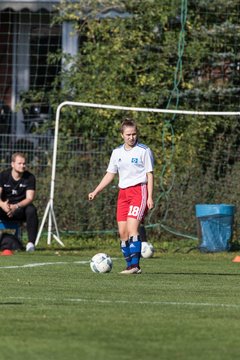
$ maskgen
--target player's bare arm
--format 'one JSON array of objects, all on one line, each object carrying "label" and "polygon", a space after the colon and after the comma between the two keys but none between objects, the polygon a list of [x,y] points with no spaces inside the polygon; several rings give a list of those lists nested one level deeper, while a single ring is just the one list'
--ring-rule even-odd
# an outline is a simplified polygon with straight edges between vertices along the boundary
[{"label": "player's bare arm", "polygon": [[35,197],[36,190],[27,190],[26,193],[26,198],[16,204],[10,204],[9,206],[12,213],[18,209],[22,207],[24,207],[32,203]]},{"label": "player's bare arm", "polygon": [[114,173],[107,172],[103,178],[102,179],[98,186],[96,187],[94,191],[88,194],[88,198],[89,200],[93,200],[106,186],[110,184],[113,179],[114,179],[115,175]]},{"label": "player's bare arm", "polygon": [[153,172],[148,172],[147,175],[148,182],[147,184],[148,190],[148,194],[147,205],[149,209],[152,209],[154,207],[153,196],[154,179],[154,177]]}]

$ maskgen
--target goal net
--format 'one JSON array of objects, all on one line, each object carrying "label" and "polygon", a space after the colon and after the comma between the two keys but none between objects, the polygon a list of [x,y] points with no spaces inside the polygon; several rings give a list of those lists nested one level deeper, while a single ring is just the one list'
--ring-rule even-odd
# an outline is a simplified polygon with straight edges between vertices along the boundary
[{"label": "goal net", "polygon": [[[48,202],[52,178],[53,152],[56,156],[56,170],[54,182],[54,210],[60,232],[84,235],[116,234],[115,207],[117,184],[113,183],[92,205],[88,203],[87,196],[105,173],[111,150],[119,144],[119,125],[124,115],[136,118],[140,131],[140,140],[150,146],[155,156],[155,208],[148,216],[145,224],[149,233],[160,237],[162,232],[196,238],[195,205],[199,203],[227,203],[239,206],[239,153],[240,35],[239,1],[235,0],[191,1],[184,0],[158,1],[90,1],[85,2],[49,0],[32,1],[0,1],[0,142],[1,168],[8,166],[11,153],[20,149],[28,154],[30,168],[38,177],[38,195],[36,200],[40,216],[44,216],[45,207]],[[57,108],[63,101],[116,105],[119,109],[85,106],[65,106],[60,113],[57,149],[54,150]],[[156,112],[147,109],[163,109]]]},{"label": "goal net", "polygon": [[[115,219],[117,190],[117,182],[110,185],[108,190],[104,190],[93,203],[89,203],[87,194],[95,188],[99,181],[105,173],[111,152],[111,147],[117,146],[119,140],[117,136],[110,139],[102,138],[84,140],[80,138],[71,139],[67,144],[70,148],[75,143],[74,151],[65,153],[66,139],[58,138],[61,109],[65,107],[90,108],[96,117],[101,117],[101,110],[120,112],[124,119],[124,112],[136,114],[133,116],[140,121],[144,118],[143,127],[147,119],[157,116],[158,120],[158,127],[162,135],[161,140],[158,139],[154,130],[148,140],[151,148],[154,148],[156,162],[155,177],[155,208],[148,215],[145,225],[152,234],[160,233],[164,230],[174,235],[197,240],[196,236],[190,234],[196,233],[197,225],[195,211],[196,205],[209,203],[217,204],[228,203],[237,205],[238,199],[233,187],[238,188],[238,178],[234,172],[238,172],[239,145],[235,142],[238,131],[239,112],[213,112],[140,108],[112,105],[66,101],[59,105],[56,118],[50,198],[45,213],[42,227],[48,215],[51,222],[49,233],[51,237],[52,222],[57,232],[57,241],[59,237],[57,218],[60,219],[61,228],[69,232],[69,226],[74,232],[87,235],[116,234]],[[187,130],[185,137],[181,135],[179,141],[173,127],[163,119],[173,113],[181,129],[183,123],[189,128],[190,137]],[[220,136],[214,134],[208,135],[210,120],[215,124],[225,124]],[[208,142],[203,141],[200,135],[205,124]],[[236,130],[235,136],[228,131],[228,121]],[[190,130],[192,126],[200,131],[195,131],[195,140]],[[55,201],[54,196],[55,189],[58,195],[65,193]],[[58,181],[55,186],[56,171]],[[195,141],[198,141],[198,148],[195,147]],[[57,158],[61,165],[57,167]],[[64,142],[59,145],[59,152],[57,142]]]}]

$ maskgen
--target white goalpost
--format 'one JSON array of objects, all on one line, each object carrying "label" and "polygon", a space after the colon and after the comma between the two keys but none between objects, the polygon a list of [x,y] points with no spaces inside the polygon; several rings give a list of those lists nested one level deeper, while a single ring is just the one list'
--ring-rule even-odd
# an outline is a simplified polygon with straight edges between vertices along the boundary
[{"label": "white goalpost", "polygon": [[[51,175],[50,196],[42,220],[37,236],[35,244],[37,245],[39,243],[40,239],[45,223],[48,217],[48,225],[47,244],[50,245],[52,237],[62,246],[64,247],[64,243],[61,241],[56,217],[54,211],[54,195],[55,187],[56,169],[57,151],[58,141],[59,125],[61,109],[65,106],[72,106],[93,108],[97,108],[113,110],[129,111],[142,112],[148,112],[168,114],[198,115],[229,116],[239,116],[240,112],[221,112],[181,110],[160,109],[156,108],[146,108],[132,107],[103,104],[78,102],[67,101],[60,103],[57,108],[55,122],[54,142],[52,160],[52,171]],[[55,227],[55,234],[53,230],[53,226]]]}]

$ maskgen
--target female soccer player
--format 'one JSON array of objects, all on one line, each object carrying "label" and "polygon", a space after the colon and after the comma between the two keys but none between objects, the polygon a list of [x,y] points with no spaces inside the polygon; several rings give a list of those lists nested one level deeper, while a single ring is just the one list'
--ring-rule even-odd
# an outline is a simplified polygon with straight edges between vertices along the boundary
[{"label": "female soccer player", "polygon": [[93,200],[105,187],[111,183],[117,173],[119,176],[119,191],[117,203],[117,220],[119,233],[121,241],[121,249],[127,264],[127,268],[120,273],[122,274],[140,274],[141,270],[139,265],[141,254],[141,241],[139,233],[139,229],[140,225],[143,221],[148,209],[152,209],[154,205],[153,200],[153,184],[154,180],[153,171],[153,155],[148,146],[138,143],[138,131],[136,123],[132,119],[126,118],[121,125],[121,135],[124,141],[122,145],[113,150],[106,173],[95,190],[88,195],[89,200]]}]

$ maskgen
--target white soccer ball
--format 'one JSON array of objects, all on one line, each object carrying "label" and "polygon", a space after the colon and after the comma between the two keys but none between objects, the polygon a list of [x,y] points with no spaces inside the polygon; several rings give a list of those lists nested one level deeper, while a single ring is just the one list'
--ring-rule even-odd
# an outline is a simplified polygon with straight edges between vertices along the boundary
[{"label": "white soccer ball", "polygon": [[95,255],[91,258],[90,265],[91,270],[95,273],[107,273],[111,271],[112,269],[113,264],[111,258],[107,254],[103,253],[99,253]]},{"label": "white soccer ball", "polygon": [[142,242],[141,251],[141,256],[144,258],[149,258],[153,257],[154,253],[154,248],[152,244],[148,242]]}]

